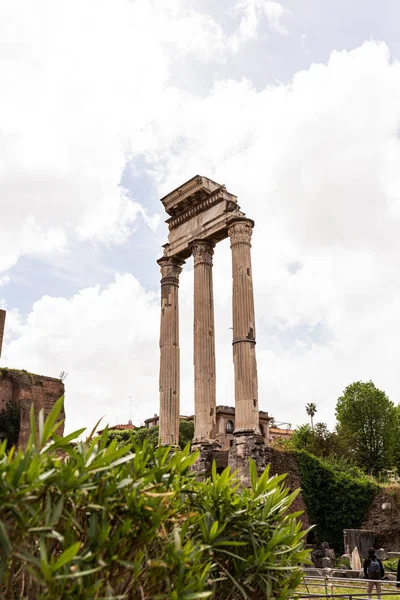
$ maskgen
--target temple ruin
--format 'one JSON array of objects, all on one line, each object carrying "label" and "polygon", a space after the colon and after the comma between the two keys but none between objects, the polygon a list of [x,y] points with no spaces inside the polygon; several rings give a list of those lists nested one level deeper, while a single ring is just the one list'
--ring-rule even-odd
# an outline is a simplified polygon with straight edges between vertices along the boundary
[{"label": "temple ruin", "polygon": [[177,446],[179,433],[180,395],[179,304],[179,277],[186,260],[193,255],[194,263],[194,393],[195,430],[193,446],[200,449],[219,449],[216,419],[216,371],[213,284],[213,255],[216,244],[226,238],[230,239],[232,263],[233,348],[235,400],[235,445],[246,444],[251,440],[259,445],[264,443],[260,430],[259,421],[255,315],[251,257],[251,239],[254,222],[241,211],[236,197],[227,191],[226,187],[202,176],[196,176],[166,196],[161,200],[168,215],[169,237],[162,256],[158,261],[161,271],[160,389],[160,423],[159,445]]}]

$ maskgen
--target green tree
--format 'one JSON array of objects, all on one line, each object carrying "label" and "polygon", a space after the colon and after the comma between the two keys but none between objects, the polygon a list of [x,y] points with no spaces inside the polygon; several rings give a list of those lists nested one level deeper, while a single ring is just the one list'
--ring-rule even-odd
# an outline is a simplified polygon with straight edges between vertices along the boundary
[{"label": "green tree", "polygon": [[193,421],[181,421],[179,427],[179,445],[183,450],[187,444],[192,442],[194,435],[194,425]]},{"label": "green tree", "polygon": [[315,403],[308,403],[306,406],[306,413],[310,416],[311,420],[311,429],[313,429],[313,418],[315,415],[317,411],[317,408]]},{"label": "green tree", "polygon": [[[109,431],[107,444],[109,445],[113,440],[116,440],[118,445],[128,445],[135,444],[142,447],[146,440],[154,449],[158,444],[159,426],[149,428],[141,427],[131,430],[125,430],[121,431],[115,430]],[[191,442],[194,436],[194,426],[193,422],[181,421],[179,428],[179,445],[181,449],[185,448],[187,444]]]},{"label": "green tree", "polygon": [[343,436],[339,436],[337,431],[330,431],[325,423],[316,423],[313,430],[308,423],[297,428],[286,449],[304,450],[322,458],[339,459],[344,459],[348,462],[349,456],[348,449]]},{"label": "green tree", "polygon": [[15,402],[8,402],[5,408],[0,411],[0,441],[4,436],[7,440],[7,446],[10,448],[18,443],[20,428],[20,412],[18,404]]},{"label": "green tree", "polygon": [[372,381],[366,382],[359,381],[348,386],[344,391],[343,395],[338,399],[336,407],[336,416],[338,421],[340,434],[346,437],[353,448],[356,460],[359,466],[369,472],[376,474],[383,468],[392,466],[394,458],[396,438],[396,425],[398,421],[396,409],[394,405],[383,391],[376,388]]}]

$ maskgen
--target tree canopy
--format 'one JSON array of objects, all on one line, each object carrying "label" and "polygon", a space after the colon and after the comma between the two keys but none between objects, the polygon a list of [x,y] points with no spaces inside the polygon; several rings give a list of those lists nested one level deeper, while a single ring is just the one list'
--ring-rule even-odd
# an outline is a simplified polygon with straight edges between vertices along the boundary
[{"label": "tree canopy", "polygon": [[385,467],[391,466],[394,459],[398,418],[398,412],[394,404],[390,401],[385,392],[376,388],[372,381],[366,382],[359,381],[351,384],[344,391],[342,396],[338,399],[336,407],[336,415],[340,434],[348,438],[349,446],[355,456],[357,463],[367,471],[374,473]]}]

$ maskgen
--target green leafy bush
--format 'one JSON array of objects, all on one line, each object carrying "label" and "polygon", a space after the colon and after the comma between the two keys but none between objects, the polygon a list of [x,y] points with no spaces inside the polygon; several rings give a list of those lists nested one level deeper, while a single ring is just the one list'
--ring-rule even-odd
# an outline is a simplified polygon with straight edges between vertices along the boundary
[{"label": "green leafy bush", "polygon": [[8,402],[5,408],[0,411],[0,433],[3,437],[3,434],[7,440],[7,447],[10,448],[18,442],[18,440],[20,429],[20,412],[18,404],[15,402]]},{"label": "green leafy bush", "polygon": [[304,451],[294,451],[301,481],[303,496],[311,522],[316,524],[315,532],[319,541],[328,541],[338,553],[343,553],[343,529],[360,528],[371,506],[375,494],[379,490],[379,486],[370,478],[366,476],[356,477],[346,472],[341,471],[335,466]]},{"label": "green leafy bush", "polygon": [[[141,427],[131,430],[122,430],[124,431],[112,430],[108,432],[108,443],[115,439],[119,445],[142,445],[146,441],[155,448],[158,444],[159,426],[155,426],[150,428]],[[194,436],[194,423],[189,421],[181,421],[179,428],[179,445],[182,450],[191,442]]]},{"label": "green leafy bush", "polygon": [[296,588],[301,578],[301,564],[308,560],[303,541],[305,534],[289,508],[297,492],[290,494],[283,484],[283,476],[269,478],[267,470],[258,480],[255,465],[251,465],[251,489],[240,490],[234,475],[227,469],[219,476],[214,465],[211,479],[205,482],[196,481],[189,469],[198,456],[189,452],[189,448],[172,454],[166,449],[155,450],[146,442],[142,448],[127,446],[118,447],[115,439],[107,446],[107,430],[98,438],[72,444],[82,430],[61,439],[56,433],[60,400],[44,423],[40,415],[38,440],[31,412],[32,433],[27,449],[7,451],[5,442],[0,446],[0,593],[4,599],[37,600],[89,599],[186,600],[209,598],[221,600],[273,598],[283,600]]}]

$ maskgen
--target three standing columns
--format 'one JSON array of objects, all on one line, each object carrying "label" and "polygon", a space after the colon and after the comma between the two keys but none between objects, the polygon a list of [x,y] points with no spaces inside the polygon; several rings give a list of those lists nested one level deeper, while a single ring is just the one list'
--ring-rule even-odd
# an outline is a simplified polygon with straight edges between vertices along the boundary
[{"label": "three standing columns", "polygon": [[192,251],[194,262],[194,362],[195,388],[194,392],[195,400],[195,428],[193,445],[205,445],[215,443],[216,431],[216,375],[215,352],[214,309],[213,286],[213,277],[212,273],[213,265],[214,242],[201,240],[193,242]]},{"label": "three standing columns", "polygon": [[159,430],[159,446],[178,446],[179,442],[180,390],[180,359],[179,336],[179,276],[182,271],[183,260],[172,258],[162,258],[158,261],[161,271],[161,316],[160,339],[160,407]]},{"label": "three standing columns", "polygon": [[251,257],[251,239],[254,223],[247,218],[233,223],[228,231],[231,243],[232,259],[233,294],[232,298],[233,314],[233,350],[235,381],[235,434],[244,434],[259,433],[258,383],[256,353],[255,315]]},{"label": "three standing columns", "polygon": [[[231,241],[233,289],[233,351],[235,382],[235,435],[259,434],[258,384],[256,354],[255,317],[251,259],[251,241],[253,221],[245,218],[238,218],[229,226],[228,233]],[[195,429],[193,446],[216,444],[216,378],[213,279],[212,272],[213,264],[214,242],[210,240],[195,240],[191,246],[194,260],[194,360],[195,382]],[[158,262],[161,272],[160,389],[159,445],[177,446],[179,439],[180,390],[179,309],[179,279],[184,259],[163,257]]]}]

